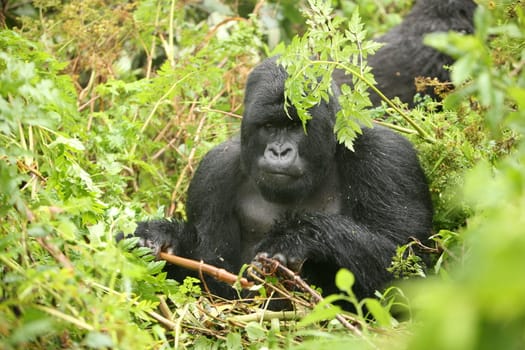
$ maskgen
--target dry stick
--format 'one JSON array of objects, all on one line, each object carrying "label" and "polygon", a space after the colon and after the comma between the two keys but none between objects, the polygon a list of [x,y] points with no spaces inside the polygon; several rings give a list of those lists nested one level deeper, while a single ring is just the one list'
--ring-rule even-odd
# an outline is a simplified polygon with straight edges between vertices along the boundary
[{"label": "dry stick", "polygon": [[66,257],[64,253],[55,246],[45,237],[40,237],[36,238],[36,240],[39,244],[53,256],[56,261],[60,263],[63,267],[73,272],[74,268],[74,267],[70,260]]},{"label": "dry stick", "polygon": [[[296,285],[304,291],[310,294],[313,298],[315,303],[319,303],[323,301],[323,297],[317,292],[313,289],[297,274],[280,263],[274,259],[263,257],[258,257],[259,261],[269,265],[274,266],[278,269],[283,273],[289,278],[293,280]],[[349,322],[340,314],[335,317],[342,325],[351,331],[356,335],[362,337],[363,335],[361,331],[356,327]]]},{"label": "dry stick", "polygon": [[[220,268],[207,264],[202,261],[197,261],[162,252],[160,252],[159,257],[173,264],[192,270],[209,275],[220,281],[232,284],[239,281],[243,288],[250,288],[254,284],[245,278],[238,278],[238,276]],[[298,275],[278,262],[277,260],[263,257],[259,257],[260,261],[266,264],[273,265],[288,277],[294,281],[301,289],[311,295],[316,303],[323,301],[322,296],[314,290]],[[362,337],[363,335],[360,330],[345,319],[342,315],[338,314],[336,318],[342,325],[358,336]]]},{"label": "dry stick", "polygon": [[173,264],[192,270],[204,273],[215,278],[217,280],[225,282],[229,284],[235,284],[238,280],[243,288],[249,288],[253,286],[253,283],[249,281],[245,278],[238,278],[238,276],[227,271],[223,269],[207,264],[202,261],[198,261],[181,257],[167,253],[161,252],[159,255],[159,257]]},{"label": "dry stick", "polygon": [[[183,180],[186,175],[186,173],[192,170],[193,165],[192,164],[196,151],[196,146],[191,149],[191,150],[189,155],[185,166],[181,172],[176,183],[171,195],[171,205],[168,213],[171,217],[175,210],[175,200],[178,192],[183,182]],[[206,115],[203,115],[200,120],[196,131],[193,140],[195,145],[199,144],[200,139],[200,135],[204,127],[206,119]],[[192,113],[195,106],[195,100],[190,109]]]},{"label": "dry stick", "polygon": [[234,118],[238,119],[242,119],[242,115],[241,115],[234,113],[220,110],[206,107],[201,109],[203,113],[204,112],[213,112],[221,114]]},{"label": "dry stick", "polygon": [[[37,169],[32,167],[28,165],[22,161],[21,160],[17,160],[17,166],[39,178],[42,182],[46,182],[47,180]],[[8,157],[0,157],[3,161],[5,159]]]},{"label": "dry stick", "polygon": [[[187,164],[182,171],[178,179],[174,189],[171,196],[171,205],[169,209],[168,214],[171,216],[175,210],[175,199],[183,180],[185,176],[188,171],[192,170],[192,166],[193,160],[195,156],[196,150],[196,146],[195,146],[191,150],[187,160]],[[196,145],[200,142],[200,137],[206,121],[206,115],[203,115],[200,120],[196,131],[193,140],[195,145]],[[209,105],[212,105],[227,91],[223,88],[219,93],[214,96],[214,98],[210,101]],[[196,106],[196,101],[193,101],[192,105],[190,109],[190,113],[193,113],[193,111]]]},{"label": "dry stick", "polygon": [[[134,304],[135,306],[139,306],[139,302],[132,298],[127,295],[127,294],[116,291],[106,286],[94,281],[86,281],[88,285],[96,287],[100,289],[109,294],[115,295],[123,297],[130,303]],[[153,311],[146,311],[147,314],[162,324],[168,329],[172,330],[176,329],[176,325],[174,322],[160,314]]]},{"label": "dry stick", "polygon": [[[292,295],[292,292],[288,291],[283,285],[279,286],[275,284],[269,283],[261,276],[269,275],[263,271],[259,268],[252,265],[247,271],[250,278],[255,282],[260,284],[264,284],[267,289],[271,290],[273,296],[273,293],[277,293],[286,299],[293,300],[294,304],[299,304],[306,307],[311,309],[315,305],[301,298],[297,298]],[[275,269],[269,274],[272,275],[275,273]]]},{"label": "dry stick", "polygon": [[226,321],[232,322],[247,323],[251,322],[264,321],[270,321],[273,319],[278,319],[284,321],[291,321],[298,320],[303,317],[307,314],[304,312],[295,310],[291,311],[278,311],[260,310],[256,310],[256,312],[248,314],[229,316]]}]

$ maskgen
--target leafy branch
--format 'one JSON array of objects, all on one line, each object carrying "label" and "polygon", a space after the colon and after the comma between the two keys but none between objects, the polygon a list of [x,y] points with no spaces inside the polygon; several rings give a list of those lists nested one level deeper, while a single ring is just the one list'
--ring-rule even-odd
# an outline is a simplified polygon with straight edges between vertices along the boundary
[{"label": "leafy branch", "polygon": [[336,68],[351,74],[353,78],[352,87],[343,84],[338,101],[342,109],[336,114],[335,129],[338,140],[353,150],[353,141],[361,131],[361,126],[372,127],[371,112],[369,108],[372,104],[369,97],[370,90],[376,93],[418,133],[421,138],[431,143],[436,141],[404,111],[381,92],[375,85],[375,81],[370,68],[366,63],[366,57],[370,54],[374,54],[381,44],[366,39],[366,31],[359,15],[358,11],[354,11],[347,24],[341,17],[334,17],[329,2],[321,0],[310,0],[308,9],[304,13],[309,28],[302,37],[295,37],[287,48],[280,47],[276,51],[281,54],[279,61],[286,69],[289,76],[286,82],[285,91],[286,110],[293,104],[304,125],[310,118],[309,109],[320,103],[321,100],[327,101],[334,96],[332,74]]},{"label": "leafy branch", "polygon": [[356,77],[362,81],[372,90],[384,101],[397,113],[408,123],[413,127],[420,136],[426,141],[432,143],[437,141],[430,135],[410,117],[411,116],[390,99],[383,94],[369,78],[358,71],[352,66],[344,63],[339,62],[327,61],[312,61],[312,64],[322,64],[333,65],[338,68],[342,69]]}]

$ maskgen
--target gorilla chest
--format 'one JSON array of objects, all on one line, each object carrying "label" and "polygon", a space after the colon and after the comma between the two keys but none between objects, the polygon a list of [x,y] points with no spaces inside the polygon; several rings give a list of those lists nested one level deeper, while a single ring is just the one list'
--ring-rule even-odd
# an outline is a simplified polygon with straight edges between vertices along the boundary
[{"label": "gorilla chest", "polygon": [[278,203],[267,200],[261,194],[255,185],[250,180],[242,185],[239,192],[236,208],[241,230],[241,242],[242,258],[243,262],[248,262],[254,257],[255,253],[254,249],[257,244],[277,221],[284,218],[291,213],[304,212],[314,213],[335,214],[340,213],[341,207],[341,197],[337,180],[335,175],[333,179],[329,179],[312,194],[294,203]]}]

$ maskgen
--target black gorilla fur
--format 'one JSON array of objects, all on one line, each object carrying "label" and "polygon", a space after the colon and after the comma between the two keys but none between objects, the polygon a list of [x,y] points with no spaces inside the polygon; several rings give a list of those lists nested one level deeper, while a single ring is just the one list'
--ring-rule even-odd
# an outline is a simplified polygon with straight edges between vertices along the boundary
[{"label": "black gorilla fur", "polygon": [[[385,44],[375,54],[368,57],[368,63],[371,67],[379,90],[389,98],[398,97],[403,101],[413,107],[413,98],[416,93],[415,77],[436,77],[442,82],[450,81],[450,71],[444,67],[449,66],[454,62],[452,58],[434,49],[423,44],[423,37],[428,33],[454,31],[468,33],[473,33],[473,16],[476,5],[472,0],[419,0],[401,23],[382,36],[373,40]],[[340,84],[351,84],[352,77],[344,74],[343,70],[335,70],[334,79]],[[370,97],[374,105],[379,105],[381,101],[379,96],[372,91]],[[431,87],[420,93],[430,95],[436,98]]]},{"label": "black gorilla fur", "polygon": [[[209,152],[201,162],[190,185],[187,202],[187,223],[165,220],[140,223],[135,233],[155,248],[172,249],[175,254],[199,260],[237,272],[244,263],[250,263],[256,254],[264,252],[271,256],[279,255],[290,267],[302,266],[301,275],[309,282],[328,292],[335,292],[334,279],[336,271],[342,267],[350,269],[356,276],[355,292],[360,297],[370,296],[393,278],[387,270],[397,246],[407,243],[411,236],[426,242],[431,231],[432,209],[426,180],[413,147],[406,139],[390,130],[382,127],[365,128],[354,144],[355,153],[338,143],[333,132],[335,115],[339,107],[335,97],[311,109],[313,119],[308,122],[306,135],[293,107],[290,111],[292,119],[287,116],[283,108],[286,71],[270,58],[254,69],[247,82],[244,114],[240,136],[220,144]],[[220,282],[206,280],[212,292],[225,297],[235,297],[232,288]],[[166,266],[170,276],[180,280],[189,272],[175,266]]]}]

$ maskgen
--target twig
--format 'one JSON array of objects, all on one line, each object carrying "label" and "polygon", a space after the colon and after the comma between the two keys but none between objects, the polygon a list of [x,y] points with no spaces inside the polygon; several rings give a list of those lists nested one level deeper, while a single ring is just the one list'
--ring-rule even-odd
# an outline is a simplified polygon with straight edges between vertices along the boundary
[{"label": "twig", "polygon": [[265,286],[265,288],[272,290],[272,294],[277,293],[284,298],[289,300],[293,300],[294,304],[298,304],[311,309],[315,306],[312,303],[302,298],[298,298],[293,295],[285,286],[272,283],[267,283],[262,276],[267,275],[275,275],[275,270],[266,273],[256,266],[252,265],[247,271],[249,276],[256,284],[260,284]]},{"label": "twig", "polygon": [[20,168],[22,168],[28,172],[29,172],[40,179],[42,182],[46,182],[47,180],[37,169],[30,166],[26,164],[22,161],[21,160],[17,160],[17,166]]},{"label": "twig", "polygon": [[373,120],[373,122],[379,125],[384,126],[396,131],[408,134],[417,134],[417,131],[412,129],[405,128],[394,124],[376,120]]},{"label": "twig", "polygon": [[168,319],[172,319],[173,317],[173,313],[172,315],[171,311],[168,306],[164,295],[160,295],[158,296],[159,300],[159,309],[162,315]]},{"label": "twig", "polygon": [[62,265],[67,269],[73,271],[74,269],[73,265],[69,259],[65,256],[63,252],[49,242],[49,240],[45,237],[38,237],[40,238],[36,238],[36,241],[45,249]]},{"label": "twig", "polygon": [[[281,264],[277,260],[260,256],[257,258],[260,262],[270,266],[278,270],[288,278],[292,279],[296,285],[304,291],[310,294],[316,303],[320,303],[324,300],[322,296],[316,291],[309,286],[300,276]],[[357,336],[362,337],[363,335],[361,331],[357,327],[353,325],[349,322],[340,314],[335,317],[342,325],[351,331]]]},{"label": "twig", "polygon": [[53,316],[75,325],[80,328],[90,331],[94,331],[96,327],[94,327],[83,320],[64,313],[58,310],[42,305],[34,304],[33,307]]},{"label": "twig", "polygon": [[207,107],[204,107],[199,111],[204,112],[212,112],[221,114],[234,118],[238,119],[242,119],[242,115],[230,112]]},{"label": "twig", "polygon": [[188,312],[190,304],[186,303],[183,308],[182,312],[180,316],[177,320],[175,324],[175,337],[174,341],[175,349],[179,348],[181,329],[182,331],[182,322]]},{"label": "twig", "polygon": [[[111,294],[123,297],[129,302],[138,307],[140,304],[139,302],[125,294],[117,291],[99,283],[94,281],[89,281],[88,283],[93,286],[98,288],[109,294]],[[145,312],[151,317],[156,320],[162,324],[168,329],[175,330],[177,325],[173,321],[154,311],[146,310]]]},{"label": "twig", "polygon": [[[238,280],[243,288],[250,288],[254,284],[245,278],[238,278],[238,276],[220,268],[207,264],[202,261],[198,261],[181,257],[163,252],[160,252],[159,257],[173,264],[211,276],[216,279],[231,284],[235,284]],[[319,303],[323,301],[323,297],[313,289],[298,275],[278,262],[277,260],[263,257],[258,257],[259,261],[267,266],[271,266],[290,279],[301,289],[311,295],[315,303]],[[363,335],[361,331],[355,326],[349,322],[340,313],[335,317],[342,325],[351,331],[356,335],[362,337]]]},{"label": "twig", "polygon": [[218,268],[212,265],[207,264],[202,261],[198,261],[181,257],[163,252],[162,251],[159,255],[160,258],[165,260],[173,264],[195,271],[201,272],[214,278],[220,281],[225,282],[229,284],[235,284],[238,280],[243,288],[249,288],[253,286],[253,283],[249,281],[245,278],[240,278],[236,275],[229,272],[221,268]]},{"label": "twig", "polygon": [[431,143],[435,143],[437,141],[430,135],[413,120],[408,114],[395,104],[380,91],[371,81],[366,78],[361,74],[346,64],[340,62],[326,61],[321,60],[312,62],[312,64],[329,64],[333,65],[338,68],[342,69],[350,73],[361,80],[372,90],[407,122],[412,126],[423,139]]},{"label": "twig", "polygon": [[237,315],[226,318],[228,322],[239,322],[246,323],[254,321],[261,321],[259,320],[267,321],[271,321],[272,319],[276,319],[288,321],[297,320],[305,316],[307,314],[304,312],[295,310],[293,311],[277,311],[259,310],[255,310],[257,312],[243,315]]}]

